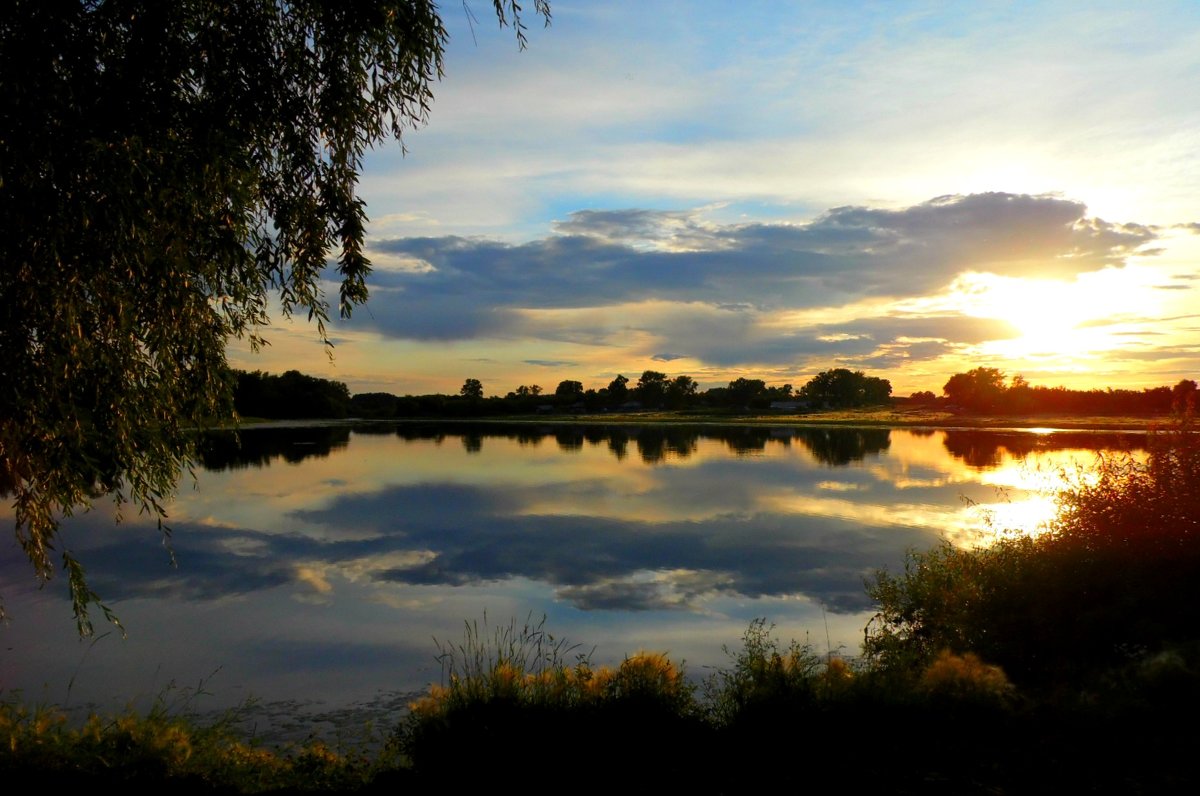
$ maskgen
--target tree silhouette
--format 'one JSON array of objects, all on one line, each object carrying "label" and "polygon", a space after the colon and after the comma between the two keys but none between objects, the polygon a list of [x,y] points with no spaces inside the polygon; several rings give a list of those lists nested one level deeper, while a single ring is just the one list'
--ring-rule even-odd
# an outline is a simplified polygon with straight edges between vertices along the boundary
[{"label": "tree silhouette", "polygon": [[876,377],[868,377],[862,372],[841,368],[822,372],[815,376],[800,389],[799,394],[804,399],[834,408],[868,406],[886,403],[890,397],[892,388],[889,380]]},{"label": "tree silhouette", "polygon": [[477,379],[469,378],[464,381],[464,383],[460,389],[460,395],[466,398],[475,400],[482,399],[484,394],[482,383]]},{"label": "tree silhouette", "polygon": [[645,405],[651,407],[661,407],[665,398],[667,379],[666,374],[650,370],[645,370],[639,379],[635,391],[636,397]]},{"label": "tree silhouette", "polygon": [[572,380],[563,380],[558,385],[555,392],[555,396],[560,402],[567,403],[572,403],[582,398],[584,394],[584,389],[581,382]]},{"label": "tree silhouette", "polygon": [[[227,339],[244,338],[257,348],[272,296],[287,316],[296,311],[315,321],[322,340],[329,309],[320,284],[331,260],[339,282],[337,305],[342,316],[366,299],[365,206],[356,189],[365,150],[427,120],[448,36],[433,0],[334,2],[151,0],[60,1],[8,0],[0,20],[0,318],[4,341],[0,354],[0,491],[14,496],[16,535],[40,579],[49,579],[59,518],[105,494],[159,517],[182,469],[194,455],[195,428],[231,413],[231,383],[224,356]],[[80,634],[89,634],[88,605],[97,601],[69,549],[61,551]],[[495,14],[526,43],[519,2],[494,0]],[[533,0],[534,13],[550,20],[546,0]]]},{"label": "tree silhouette", "polygon": [[979,367],[965,373],[956,374],[950,378],[944,386],[943,391],[950,402],[975,410],[995,410],[1001,405],[1006,389],[1004,371],[989,367]]}]

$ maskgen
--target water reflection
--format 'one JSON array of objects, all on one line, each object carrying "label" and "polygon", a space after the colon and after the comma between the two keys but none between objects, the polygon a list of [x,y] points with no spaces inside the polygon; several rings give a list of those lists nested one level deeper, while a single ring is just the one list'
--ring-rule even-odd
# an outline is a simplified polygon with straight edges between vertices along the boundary
[{"label": "water reflection", "polygon": [[[876,567],[899,567],[906,549],[928,547],[942,536],[972,541],[987,523],[980,506],[1009,522],[1031,523],[1053,507],[1045,479],[1075,460],[1087,464],[1099,449],[1132,449],[1142,441],[1134,435],[1067,434],[1029,435],[980,432],[795,427],[425,424],[250,429],[206,439],[196,488],[185,486],[169,509],[178,569],[169,568],[152,524],[135,518],[115,528],[99,511],[64,523],[64,538],[87,565],[92,585],[117,608],[134,638],[91,649],[74,689],[127,698],[158,675],[192,681],[220,665],[236,689],[292,698],[306,690],[334,700],[371,688],[420,687],[433,675],[429,636],[451,636],[465,618],[548,613],[551,626],[599,649],[599,663],[642,648],[669,649],[697,670],[724,662],[721,645],[735,643],[751,617],[765,615],[795,638],[828,624],[830,645],[856,649],[868,611],[862,582]],[[3,559],[4,599],[15,621],[4,629],[4,688],[64,687],[80,664],[61,583],[39,592],[18,552]]]}]

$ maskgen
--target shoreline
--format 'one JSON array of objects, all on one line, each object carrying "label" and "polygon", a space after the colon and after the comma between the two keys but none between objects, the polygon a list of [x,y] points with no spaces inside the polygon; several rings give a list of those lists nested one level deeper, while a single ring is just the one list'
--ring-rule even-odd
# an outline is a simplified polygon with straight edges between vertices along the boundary
[{"label": "shoreline", "polygon": [[522,425],[731,426],[936,429],[941,430],[979,430],[1047,434],[1058,432],[1146,433],[1172,425],[1176,419],[1170,415],[1139,416],[1003,415],[972,415],[925,409],[916,410],[870,409],[788,414],[758,414],[736,415],[694,414],[679,412],[651,412],[461,417],[334,418],[326,419],[250,419],[230,428],[275,428],[397,423],[465,425],[472,424]]}]

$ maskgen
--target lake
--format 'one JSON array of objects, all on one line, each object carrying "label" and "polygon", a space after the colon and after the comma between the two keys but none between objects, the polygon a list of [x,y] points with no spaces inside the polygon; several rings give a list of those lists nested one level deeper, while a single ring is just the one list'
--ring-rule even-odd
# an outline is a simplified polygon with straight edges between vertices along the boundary
[{"label": "lake", "polygon": [[[546,617],[546,627],[608,665],[640,649],[667,652],[697,679],[724,663],[752,619],[765,616],[782,637],[853,655],[872,612],[863,583],[877,567],[902,568],[906,550],[925,550],[942,538],[969,545],[1007,527],[1032,531],[1051,514],[1061,473],[1089,466],[1100,451],[1140,450],[1143,434],[861,428],[418,423],[408,424],[271,425],[207,437],[194,482],[186,477],[168,511],[175,568],[153,522],[131,510],[118,526],[106,504],[63,522],[63,542],[84,562],[91,585],[120,616],[129,637],[108,630],[96,610],[97,640],[78,640],[62,576],[41,588],[11,534],[0,567],[0,595],[12,620],[0,630],[0,689],[36,701],[114,709],[201,687],[200,708],[217,708],[260,699],[259,727],[285,735],[289,719],[305,715],[325,729],[348,726],[367,717],[390,722],[412,693],[439,679],[435,640],[461,641],[465,620],[499,625]],[[312,724],[291,727],[302,738]],[[12,528],[10,506],[0,516]]]}]

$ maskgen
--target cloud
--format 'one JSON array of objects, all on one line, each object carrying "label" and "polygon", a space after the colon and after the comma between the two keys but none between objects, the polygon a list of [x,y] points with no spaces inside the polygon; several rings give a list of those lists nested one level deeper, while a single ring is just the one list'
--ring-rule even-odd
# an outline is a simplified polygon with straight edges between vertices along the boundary
[{"label": "cloud", "polygon": [[540,367],[555,368],[572,367],[578,363],[568,361],[558,360],[526,359],[523,363]]},{"label": "cloud", "polygon": [[654,355],[651,357],[651,361],[669,362],[684,358],[688,355],[672,353],[659,353]]},{"label": "cloud", "polygon": [[860,301],[919,297],[945,287],[964,272],[988,272],[1006,276],[1063,277],[1120,265],[1157,238],[1157,228],[1137,223],[1117,224],[1088,216],[1085,204],[1053,195],[982,193],[944,196],[901,209],[848,206],[833,208],[806,223],[719,224],[705,219],[701,211],[657,210],[582,210],[555,224],[553,234],[520,244],[458,236],[407,238],[374,241],[373,248],[397,262],[428,264],[429,268],[385,269],[372,274],[371,312],[356,314],[354,321],[389,337],[420,340],[513,339],[554,340],[595,345],[627,345],[632,331],[651,334],[660,347],[643,352],[658,361],[697,356],[712,364],[793,362],[802,355],[867,356],[901,336],[967,344],[1013,336],[1000,322],[948,316],[867,318],[819,327],[780,330],[769,323],[778,313],[853,305]]}]

